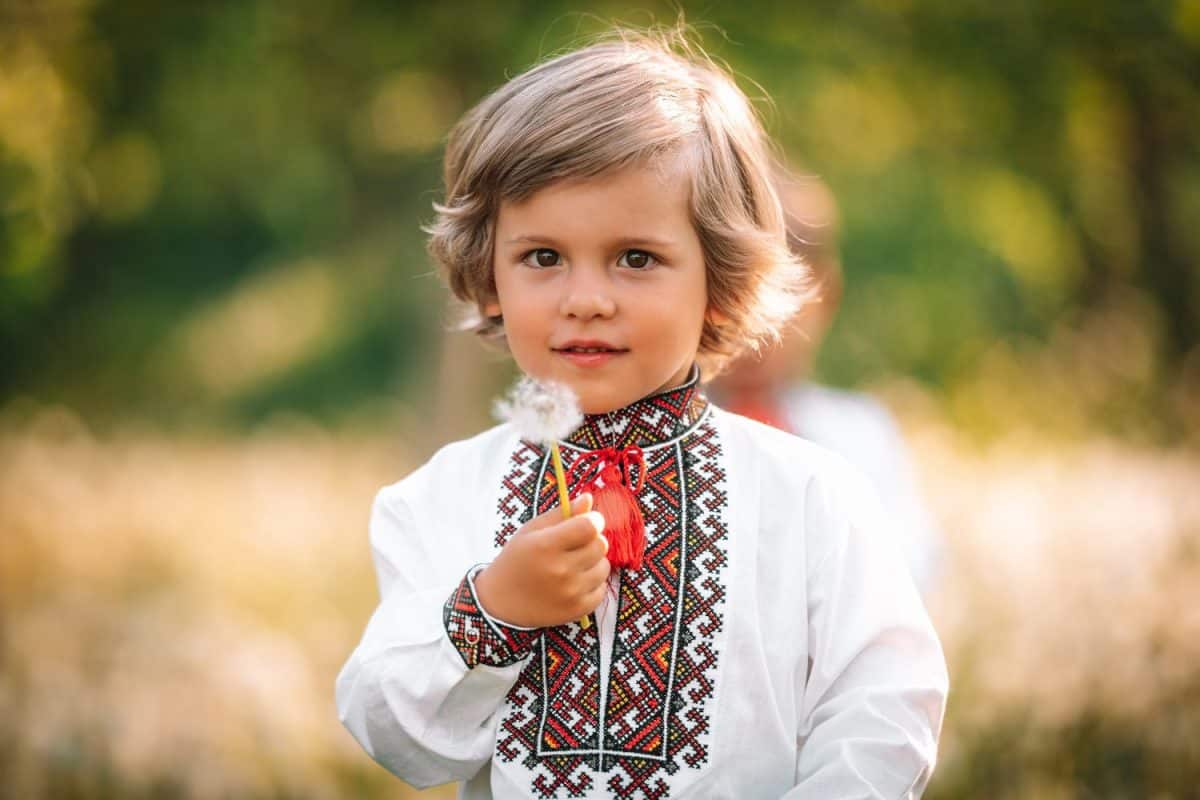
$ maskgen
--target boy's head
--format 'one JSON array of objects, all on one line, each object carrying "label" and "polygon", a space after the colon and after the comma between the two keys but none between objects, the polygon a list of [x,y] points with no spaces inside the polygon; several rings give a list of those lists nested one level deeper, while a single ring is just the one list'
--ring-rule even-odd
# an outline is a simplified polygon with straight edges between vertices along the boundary
[{"label": "boy's head", "polygon": [[[429,250],[445,273],[453,293],[476,312],[470,324],[479,334],[507,340],[522,369],[540,378],[556,377],[528,360],[540,346],[548,367],[576,370],[584,382],[627,360],[622,343],[597,334],[627,310],[617,289],[640,279],[643,293],[674,291],[647,278],[645,268],[698,268],[701,291],[684,296],[656,295],[654,309],[691,347],[688,363],[694,358],[710,376],[738,353],[775,339],[802,299],[803,270],[787,249],[784,221],[772,181],[772,159],[764,132],[749,103],[727,74],[676,36],[666,40],[624,32],[618,37],[554,58],[510,80],[468,112],[452,132],[445,157],[446,196],[430,229]],[[505,269],[529,278],[521,269],[537,272],[537,280],[557,285],[556,311],[562,319],[547,341],[516,347],[514,312],[525,314],[529,304],[513,302],[513,291],[526,292],[531,284],[504,280]],[[695,249],[689,256],[656,253],[647,241],[659,238],[669,212],[635,207],[648,193],[663,194],[668,205],[677,199],[691,231],[674,244]],[[642,197],[614,192],[573,192],[574,208],[587,219],[531,217],[531,209],[559,209],[545,199],[566,189],[611,188],[621,175]],[[601,341],[620,346],[611,358],[557,360],[548,354],[569,341]],[[670,360],[645,373],[628,392],[658,388],[650,373],[674,378],[678,348],[671,348]],[[528,250],[516,253],[514,241],[498,241],[497,228],[513,220]],[[598,303],[582,317],[575,301],[584,295]]]}]

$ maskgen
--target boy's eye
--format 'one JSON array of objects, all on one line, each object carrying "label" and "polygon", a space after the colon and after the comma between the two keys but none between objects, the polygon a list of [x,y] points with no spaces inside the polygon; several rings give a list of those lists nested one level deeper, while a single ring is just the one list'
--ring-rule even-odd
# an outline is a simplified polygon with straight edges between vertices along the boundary
[{"label": "boy's eye", "polygon": [[642,269],[650,265],[653,260],[653,256],[645,251],[637,250],[626,250],[621,259],[621,265],[636,269]]},{"label": "boy's eye", "polygon": [[545,267],[549,267],[556,266],[559,262],[559,254],[555,250],[547,248],[540,248],[531,251],[524,256],[523,261],[530,266]]}]

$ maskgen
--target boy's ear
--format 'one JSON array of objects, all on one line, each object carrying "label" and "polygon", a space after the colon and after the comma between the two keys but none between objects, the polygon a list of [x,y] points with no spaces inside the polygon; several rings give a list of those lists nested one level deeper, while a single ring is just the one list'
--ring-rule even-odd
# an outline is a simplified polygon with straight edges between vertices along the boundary
[{"label": "boy's ear", "polygon": [[495,299],[484,302],[480,308],[486,317],[492,318],[501,316],[501,308],[499,302]]}]

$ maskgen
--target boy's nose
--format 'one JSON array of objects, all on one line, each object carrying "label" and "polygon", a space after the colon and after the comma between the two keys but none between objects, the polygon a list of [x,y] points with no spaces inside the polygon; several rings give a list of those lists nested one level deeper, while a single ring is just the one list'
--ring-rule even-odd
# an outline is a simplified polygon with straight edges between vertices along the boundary
[{"label": "boy's nose", "polygon": [[612,316],[615,311],[615,301],[603,280],[593,278],[570,276],[560,306],[560,312],[565,316],[582,319]]}]

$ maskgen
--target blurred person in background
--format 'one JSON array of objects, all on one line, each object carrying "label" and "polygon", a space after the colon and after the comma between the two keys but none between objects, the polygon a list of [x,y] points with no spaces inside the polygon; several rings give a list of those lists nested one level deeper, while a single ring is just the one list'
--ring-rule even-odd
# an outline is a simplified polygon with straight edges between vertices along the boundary
[{"label": "blurred person in background", "polygon": [[869,395],[818,385],[810,377],[820,345],[835,316],[843,291],[843,277],[837,246],[837,204],[827,185],[815,176],[798,177],[779,168],[775,183],[785,214],[790,248],[809,265],[818,297],[796,316],[778,345],[743,355],[713,382],[710,393],[724,408],[795,434],[839,453],[869,477],[902,539],[902,549],[915,582],[924,595],[930,593],[940,561],[939,536],[919,492],[913,463],[899,428],[889,411]]}]

